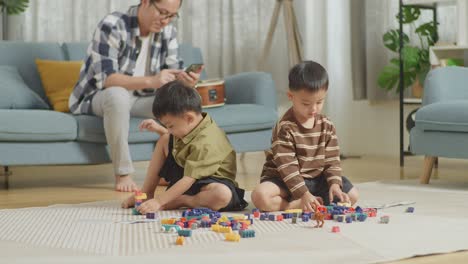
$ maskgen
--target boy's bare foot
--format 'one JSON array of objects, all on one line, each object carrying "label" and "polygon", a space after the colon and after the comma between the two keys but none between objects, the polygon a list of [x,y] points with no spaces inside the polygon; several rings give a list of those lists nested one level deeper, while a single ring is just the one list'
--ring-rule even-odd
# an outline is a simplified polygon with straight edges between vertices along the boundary
[{"label": "boy's bare foot", "polygon": [[121,203],[121,207],[126,209],[129,208],[134,207],[135,203],[135,195],[132,195],[126,199]]},{"label": "boy's bare foot", "polygon": [[136,184],[130,176],[131,175],[122,176],[116,175],[116,182],[115,187],[117,191],[126,192],[131,192],[138,189]]}]

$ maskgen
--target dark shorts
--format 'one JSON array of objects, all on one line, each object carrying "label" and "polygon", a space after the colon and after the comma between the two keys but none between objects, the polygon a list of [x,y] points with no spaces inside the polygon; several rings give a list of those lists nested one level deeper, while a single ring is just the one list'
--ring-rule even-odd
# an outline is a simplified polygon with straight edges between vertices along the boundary
[{"label": "dark shorts", "polygon": [[[219,183],[223,184],[229,188],[232,194],[232,198],[228,205],[219,211],[240,211],[247,207],[248,203],[244,199],[244,195],[245,191],[235,186],[233,182],[227,179],[219,178],[212,176],[210,177],[206,177],[195,181],[195,183],[183,194],[192,196],[198,194],[203,186],[213,183]],[[175,183],[184,177],[184,168],[178,165],[175,160],[172,154],[173,138],[171,134],[169,142],[168,151],[169,154],[164,163],[160,171],[160,177],[164,178],[169,184],[167,189],[171,188]]]},{"label": "dark shorts", "polygon": [[[312,195],[317,196],[322,198],[325,205],[330,204],[329,197],[329,187],[327,182],[324,176],[320,174],[320,176],[313,178],[304,178],[305,183],[309,191]],[[268,178],[264,178],[261,182],[265,182],[268,181],[274,183],[282,189],[288,191],[288,200],[291,201],[292,197],[286,185],[282,179],[278,177],[272,177]],[[343,186],[342,188],[343,192],[348,193],[354,186],[346,177],[342,176],[342,182]],[[339,199],[335,196],[333,202],[339,202]]]}]

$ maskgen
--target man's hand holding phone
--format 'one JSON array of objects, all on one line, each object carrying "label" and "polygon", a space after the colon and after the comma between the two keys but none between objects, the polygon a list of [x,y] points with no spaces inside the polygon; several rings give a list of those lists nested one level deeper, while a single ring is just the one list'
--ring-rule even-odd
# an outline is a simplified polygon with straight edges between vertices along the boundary
[{"label": "man's hand holding phone", "polygon": [[183,71],[181,72],[177,75],[177,79],[182,82],[187,86],[190,87],[194,87],[200,78],[201,73],[205,65],[201,64],[192,64]]}]

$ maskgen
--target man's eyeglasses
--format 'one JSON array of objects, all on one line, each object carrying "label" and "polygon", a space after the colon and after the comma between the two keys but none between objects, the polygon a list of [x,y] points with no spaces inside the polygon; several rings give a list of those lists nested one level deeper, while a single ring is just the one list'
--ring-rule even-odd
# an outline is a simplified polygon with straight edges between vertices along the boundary
[{"label": "man's eyeglasses", "polygon": [[161,20],[169,19],[170,20],[174,20],[180,17],[178,13],[173,13],[173,14],[163,11],[159,8],[157,6],[155,2],[151,2],[151,3],[155,8],[158,12],[161,17]]}]

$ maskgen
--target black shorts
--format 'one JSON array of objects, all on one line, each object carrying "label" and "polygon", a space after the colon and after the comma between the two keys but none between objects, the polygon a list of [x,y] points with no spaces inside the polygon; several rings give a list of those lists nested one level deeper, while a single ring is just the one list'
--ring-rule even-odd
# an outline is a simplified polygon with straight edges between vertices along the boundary
[{"label": "black shorts", "polygon": [[[309,191],[312,195],[317,196],[322,198],[325,205],[330,204],[329,197],[329,187],[327,182],[324,176],[321,175],[314,178],[304,178],[305,183]],[[288,200],[291,201],[292,199],[291,193],[282,179],[278,177],[268,177],[270,178],[265,178],[260,181],[263,182],[268,181],[275,184],[284,190],[288,191]],[[342,192],[348,193],[354,186],[346,177],[342,176],[342,185],[343,183]],[[333,202],[339,202],[339,199],[336,197],[334,197]]]},{"label": "black shorts", "polygon": [[[195,181],[195,183],[183,194],[192,196],[199,193],[202,187],[207,185],[211,183],[220,183],[225,185],[231,190],[232,196],[231,200],[228,205],[219,211],[240,211],[247,207],[248,203],[244,199],[244,195],[245,191],[235,186],[233,182],[227,179],[219,178],[213,176],[209,176]],[[169,142],[168,151],[169,154],[164,163],[160,171],[160,177],[164,178],[169,184],[167,189],[171,188],[175,183],[184,177],[184,168],[177,164],[172,153],[173,140],[173,136],[171,134]]]}]

